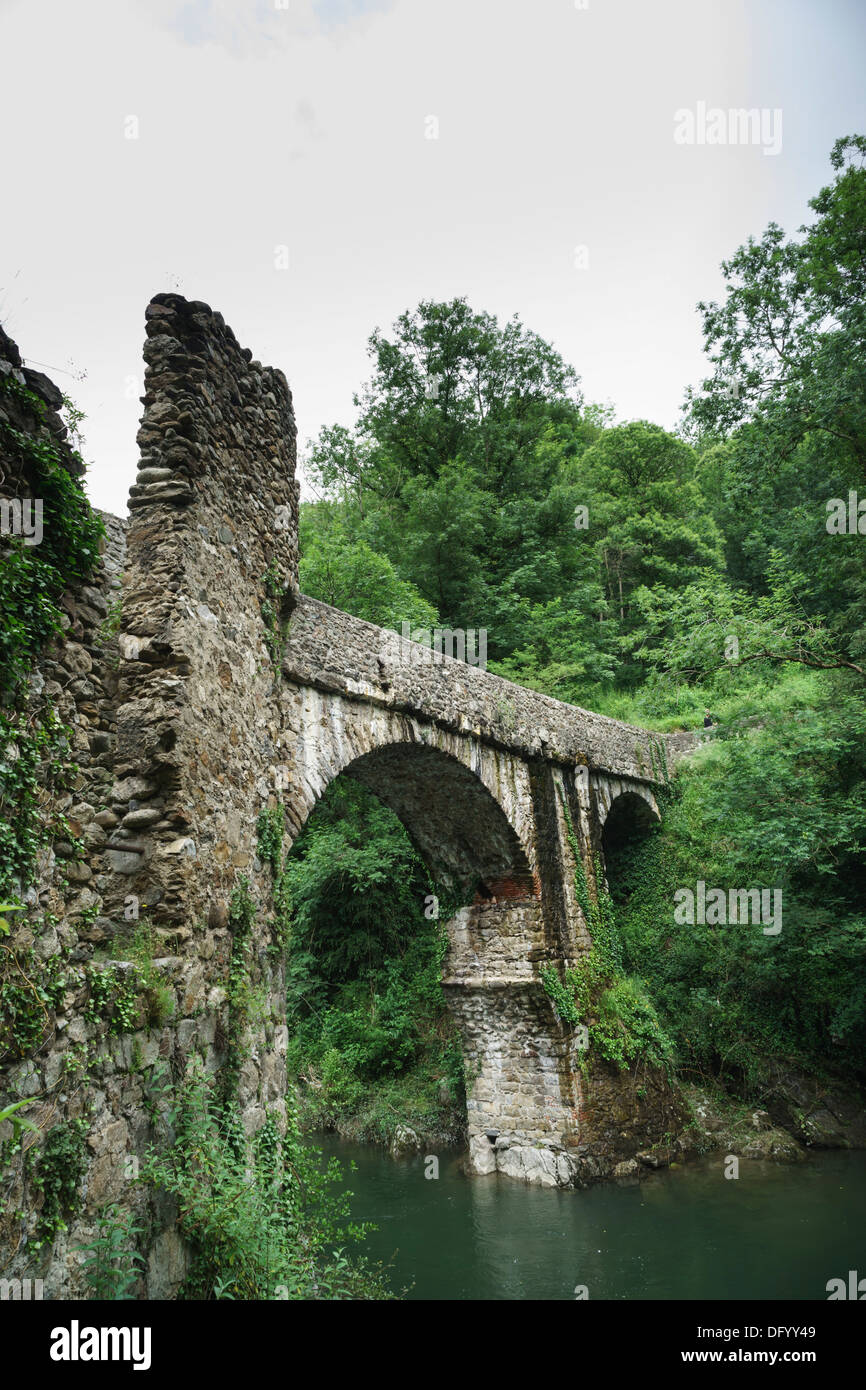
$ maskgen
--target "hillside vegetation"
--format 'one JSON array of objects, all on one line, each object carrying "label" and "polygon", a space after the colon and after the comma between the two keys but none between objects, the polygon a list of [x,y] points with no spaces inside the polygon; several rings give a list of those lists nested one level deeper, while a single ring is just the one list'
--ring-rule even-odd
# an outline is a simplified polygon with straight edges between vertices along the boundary
[{"label": "hillside vegetation", "polygon": [[[576,371],[515,317],[504,325],[461,300],[422,303],[368,341],[373,375],[357,397],[357,422],[323,429],[304,466],[318,499],[301,507],[303,591],[377,624],[487,628],[490,670],[558,698],[659,730],[697,729],[709,711],[719,735],[677,776],[662,828],[620,851],[610,871],[624,969],[655,1005],[683,1078],[720,1081],[758,1100],[784,1065],[822,1076],[862,1079],[866,1038],[866,202],[865,139],[837,141],[829,184],[811,201],[809,221],[792,237],[773,224],[727,260],[723,301],[700,305],[710,374],[687,398],[676,434],[646,420],[614,423],[611,410],[585,401]],[[292,855],[291,1057],[311,1119],[384,1139],[403,1121],[442,1136],[460,1126],[462,1081],[459,1048],[438,990],[441,930],[424,913],[431,885],[399,822],[353,786],[336,784],[311,818]],[[673,894],[700,881],[722,888],[782,890],[783,930],[772,936],[753,925],[677,924]]]}]

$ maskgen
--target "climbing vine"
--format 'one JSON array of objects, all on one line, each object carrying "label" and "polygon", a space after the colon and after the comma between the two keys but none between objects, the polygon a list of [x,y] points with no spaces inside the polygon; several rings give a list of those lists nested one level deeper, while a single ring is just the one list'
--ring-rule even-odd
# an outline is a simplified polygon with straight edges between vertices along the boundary
[{"label": "climbing vine", "polygon": [[285,825],[283,807],[280,805],[274,808],[263,808],[259,815],[257,823],[257,845],[259,857],[270,865],[275,877],[281,872],[282,863],[281,856]]},{"label": "climbing vine", "polygon": [[669,797],[671,792],[665,739],[649,736],[648,744],[652,776],[659,785],[656,790],[656,798],[660,801]]},{"label": "climbing vine", "polygon": [[45,960],[40,959],[32,947],[22,950],[5,943],[0,948],[0,1060],[23,1057],[42,1046],[53,1028],[53,1013],[59,1008],[66,985],[66,972],[58,955],[52,956]]},{"label": "climbing vine", "polygon": [[38,715],[21,709],[5,710],[0,707],[0,896],[17,895],[30,883],[37,855],[64,829],[62,817],[45,815],[42,790],[62,791],[68,788],[79,769],[69,761],[71,730],[61,722],[49,707]]},{"label": "climbing vine", "polygon": [[[104,529],[69,466],[70,453],[47,428],[48,408],[41,398],[10,374],[0,379],[0,454],[27,487],[31,506],[41,505],[42,525],[38,544],[26,545],[24,536],[4,535],[0,547],[0,894],[5,914],[23,910],[23,896],[33,880],[39,854],[59,836],[76,846],[64,817],[51,810],[57,793],[73,787],[78,770],[71,758],[72,732],[48,705],[34,698],[29,675],[38,656],[50,638],[62,639],[62,598],[71,583],[87,581],[95,566]],[[70,979],[62,950],[44,956],[32,942],[54,922],[47,914],[18,933],[6,915],[0,921],[0,1062],[25,1057],[42,1047],[53,1033],[55,1017]],[[70,1213],[84,1168],[84,1119],[52,1128],[43,1145],[29,1149],[27,1161],[34,1187],[43,1193],[35,1246],[51,1241]],[[24,407],[36,423],[30,432],[9,422]],[[81,417],[65,399],[68,422],[73,434]],[[72,464],[84,467],[79,455],[71,450]]]},{"label": "climbing vine", "polygon": [[[48,640],[62,631],[60,600],[69,583],[88,579],[95,565],[104,528],[75,477],[69,472],[58,444],[42,426],[48,409],[40,398],[10,375],[0,378],[0,393],[27,407],[40,423],[38,435],[26,433],[0,418],[0,449],[26,472],[33,495],[43,506],[43,537],[38,545],[25,545],[22,537],[6,536],[0,549],[0,897],[19,894],[30,884],[38,851],[54,838],[57,828],[44,814],[40,798],[40,788],[61,789],[77,772],[68,759],[71,733],[48,707],[38,710],[28,705],[28,677],[34,661]],[[72,459],[83,467],[79,454],[72,451]]]},{"label": "climbing vine", "polygon": [[273,877],[273,887],[272,891],[274,914],[272,955],[282,956],[288,948],[292,913],[289,875],[286,870],[286,857],[282,852],[285,834],[285,820],[282,804],[274,808],[263,808],[257,821],[258,857],[270,865]]},{"label": "climbing vine", "polygon": [[[71,583],[87,581],[95,566],[104,529],[101,519],[94,513],[78,480],[70,473],[59,448],[46,432],[35,438],[0,419],[0,447],[28,471],[33,496],[43,501],[43,537],[39,545],[26,546],[20,537],[5,537],[0,557],[0,691],[4,697],[17,693],[35,658],[48,639],[60,629],[59,599]],[[47,410],[40,398],[9,376],[0,378],[0,395],[11,395],[34,412],[41,422]],[[72,450],[73,461],[84,467],[79,455]]]},{"label": "climbing vine", "polygon": [[228,1004],[228,1031],[225,1060],[221,1076],[223,1107],[228,1110],[234,1106],[244,1055],[244,1035],[249,1019],[251,996],[250,967],[250,938],[256,914],[256,905],[249,892],[248,880],[244,876],[240,876],[231,895],[229,911],[229,923],[232,939],[230,956],[227,994]]},{"label": "climbing vine", "polygon": [[288,635],[289,617],[287,611],[288,590],[281,580],[275,558],[270,563],[262,579],[265,595],[260,604],[261,611],[265,626],[264,640],[274,669],[275,680],[279,682],[281,678],[282,662]]},{"label": "climbing vine", "polygon": [[28,1150],[27,1165],[33,1186],[44,1195],[31,1246],[34,1251],[53,1241],[59,1230],[65,1229],[75,1207],[78,1187],[86,1169],[85,1144],[88,1123],[83,1119],[77,1119],[56,1126],[49,1132],[42,1146]]},{"label": "climbing vine", "polygon": [[580,1015],[573,993],[561,980],[555,966],[550,962],[541,969],[540,974],[541,983],[556,1009],[557,1013],[562,1020],[574,1027],[580,1025]]}]

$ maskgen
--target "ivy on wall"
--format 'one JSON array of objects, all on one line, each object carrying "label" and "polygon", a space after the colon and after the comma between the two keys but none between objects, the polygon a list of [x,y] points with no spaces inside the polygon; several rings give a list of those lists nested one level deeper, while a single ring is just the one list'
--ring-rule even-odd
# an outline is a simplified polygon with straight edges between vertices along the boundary
[{"label": "ivy on wall", "polygon": [[[78,480],[69,472],[58,444],[42,429],[48,409],[40,397],[10,376],[0,377],[0,405],[5,395],[11,406],[26,407],[39,423],[37,434],[27,434],[0,417],[0,452],[28,481],[32,496],[43,501],[43,537],[39,545],[25,545],[21,537],[4,536],[0,548],[0,897],[19,894],[30,882],[38,850],[53,839],[56,827],[45,819],[39,800],[39,785],[62,789],[63,781],[78,770],[69,766],[68,750],[71,733],[48,707],[38,711],[28,706],[28,680],[34,661],[48,640],[62,631],[60,600],[70,584],[89,579],[97,560],[104,527],[91,508]],[[72,461],[84,467],[79,455],[72,450]]]},{"label": "ivy on wall", "polygon": [[35,1251],[53,1240],[59,1231],[64,1229],[75,1207],[79,1185],[86,1169],[86,1154],[85,1145],[87,1124],[82,1118],[58,1125],[49,1132],[42,1146],[29,1151],[27,1157],[32,1185],[42,1194],[42,1204],[31,1247]]},{"label": "ivy on wall", "polygon": [[[87,581],[95,568],[104,527],[92,510],[75,473],[85,468],[78,454],[57,443],[47,426],[48,408],[43,400],[11,375],[0,377],[0,445],[4,482],[18,478],[17,496],[25,485],[29,497],[42,503],[42,537],[38,544],[26,545],[22,537],[4,534],[0,540],[0,898],[6,912],[15,911],[34,876],[39,852],[65,830],[65,821],[50,810],[54,795],[72,785],[78,771],[69,754],[72,734],[49,706],[31,697],[30,675],[47,641],[63,633],[61,601],[70,585]],[[0,1062],[22,1058],[39,1049],[50,1033],[67,984],[66,958],[59,952],[44,961],[15,931],[8,917],[0,929]],[[42,1197],[32,1241],[33,1250],[52,1242],[72,1214],[85,1168],[85,1119],[56,1125],[26,1153],[31,1185]],[[26,412],[35,423],[31,432],[9,422]],[[80,416],[64,401],[73,429]]]},{"label": "ivy on wall", "polygon": [[282,661],[288,636],[290,588],[282,584],[276,560],[272,560],[262,578],[265,595],[260,604],[261,613],[265,626],[264,640],[274,669],[274,678],[277,683],[281,681]]},{"label": "ivy on wall", "polygon": [[288,948],[291,920],[290,880],[286,868],[286,856],[283,852],[285,833],[285,821],[283,808],[281,804],[274,808],[264,808],[260,813],[257,824],[258,848],[259,858],[270,865],[273,877],[272,896],[274,911],[272,954],[281,957]]},{"label": "ivy on wall", "polygon": [[249,892],[248,880],[241,875],[231,895],[229,910],[229,923],[232,941],[230,956],[227,996],[228,1002],[228,1032],[225,1061],[221,1071],[220,1083],[223,1108],[230,1111],[235,1105],[240,1074],[245,1059],[244,1036],[249,1019],[251,996],[250,967],[250,938],[256,914],[256,905]]},{"label": "ivy on wall", "polygon": [[[6,472],[25,479],[33,497],[43,501],[43,534],[39,545],[25,545],[22,537],[5,535],[0,546],[0,897],[9,908],[17,907],[33,876],[38,853],[64,828],[63,818],[50,813],[47,792],[63,791],[79,771],[69,758],[71,733],[50,707],[29,700],[29,675],[45,642],[62,631],[60,600],[70,584],[88,579],[97,560],[103,527],[47,428],[47,407],[40,397],[9,375],[0,378],[0,413],[0,444]],[[64,985],[55,960],[47,966],[35,959],[31,948],[21,949],[8,927],[0,933],[0,1055],[23,1056],[43,1041]],[[36,420],[35,432],[29,434],[9,423],[9,414],[18,419],[23,408]],[[71,452],[71,462],[84,468],[78,453]]]}]

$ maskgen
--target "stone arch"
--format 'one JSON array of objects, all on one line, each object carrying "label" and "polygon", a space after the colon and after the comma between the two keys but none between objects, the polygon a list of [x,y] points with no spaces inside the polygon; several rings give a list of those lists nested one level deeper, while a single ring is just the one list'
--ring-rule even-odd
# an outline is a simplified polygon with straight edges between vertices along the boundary
[{"label": "stone arch", "polygon": [[502,896],[512,898],[533,896],[533,877],[526,851],[502,807],[478,776],[452,755],[430,747],[401,743],[389,744],[359,758],[343,771],[363,784],[397,815],[436,880],[461,893],[473,890],[478,901]]},{"label": "stone arch", "polygon": [[398,816],[437,882],[462,894],[471,888],[478,901],[538,896],[538,877],[531,789],[525,763],[468,735],[451,732],[392,711],[386,711],[309,689],[305,694],[301,732],[292,781],[295,790],[287,807],[292,837],[296,837],[328,785],[341,774],[361,782]]},{"label": "stone arch", "polygon": [[448,939],[442,982],[446,1003],[458,1030],[471,1083],[466,1102],[470,1168],[479,1173],[492,1172],[498,1163],[490,1135],[505,1145],[501,1155],[521,1177],[524,1152],[535,1181],[566,1180],[571,1171],[565,1158],[538,1158],[534,1146],[542,1139],[557,1143],[575,1125],[576,1099],[570,1079],[574,1069],[548,997],[536,979],[537,962],[555,957],[557,947],[544,923],[529,773],[524,763],[471,738],[372,710],[364,724],[363,709],[342,701],[335,717],[320,724],[319,760],[305,763],[304,821],[329,783],[342,774],[359,781],[398,816],[435,879],[471,900],[444,924]]},{"label": "stone arch", "polygon": [[462,896],[473,893],[476,902],[534,897],[538,889],[526,849],[501,804],[472,768],[449,752],[417,742],[388,742],[352,759],[339,769],[329,766],[319,796],[336,776],[348,776],[362,784],[397,815],[436,882]]},{"label": "stone arch", "polygon": [[621,791],[613,798],[600,818],[603,848],[621,843],[622,839],[633,833],[643,834],[659,823],[661,818],[655,798],[649,790],[641,788]]},{"label": "stone arch", "polygon": [[601,818],[601,848],[605,874],[609,890],[616,896],[618,887],[622,887],[621,868],[629,847],[649,833],[662,819],[654,796],[648,788],[635,787],[620,790],[608,803]]}]

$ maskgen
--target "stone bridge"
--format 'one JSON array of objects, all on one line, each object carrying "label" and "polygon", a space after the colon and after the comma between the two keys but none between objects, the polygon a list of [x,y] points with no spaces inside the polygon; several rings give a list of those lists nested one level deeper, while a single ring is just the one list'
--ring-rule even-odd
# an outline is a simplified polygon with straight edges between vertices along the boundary
[{"label": "stone bridge", "polygon": [[[355,777],[398,814],[437,882],[469,903],[450,923],[444,987],[462,1036],[472,1089],[468,1100],[471,1166],[553,1183],[603,1171],[668,1128],[667,1089],[658,1077],[639,1099],[630,1077],[613,1075],[594,1061],[581,1072],[574,1031],[559,1021],[538,976],[548,962],[562,972],[590,942],[578,903],[566,815],[570,816],[590,880],[609,823],[639,825],[659,815],[653,790],[663,762],[646,732],[537,694],[340,612],[297,592],[297,494],[291,397],[282,374],[251,363],[217,313],[167,294],[149,305],[141,469],[132,492],[124,597],[114,794],[120,823],[108,843],[107,913],[115,918],[128,895],[138,896],[169,939],[197,952],[196,921],[218,937],[204,949],[224,958],[230,889],[242,873],[267,916],[270,871],[256,857],[256,820],[261,808],[282,805],[291,838],[297,834],[330,781],[342,773]],[[243,1079],[247,1124],[254,1129],[269,1101],[280,1102],[281,1069],[270,1068],[271,1094],[262,1088],[263,1065],[253,1059]],[[261,951],[274,1017],[283,1018],[282,978]],[[281,1023],[270,1050],[280,1053],[286,1033]]]},{"label": "stone bridge", "polygon": [[293,612],[283,663],[282,747],[290,751],[287,762],[274,765],[274,782],[291,790],[283,803],[293,832],[300,828],[330,780],[344,772],[360,781],[399,816],[436,881],[468,902],[450,923],[444,982],[446,997],[460,1028],[468,1071],[475,1079],[468,1103],[472,1168],[566,1182],[575,1175],[574,1155],[587,1144],[586,1105],[574,1031],[559,1024],[538,975],[548,962],[564,971],[590,943],[577,901],[567,813],[592,873],[593,852],[603,848],[608,813],[633,827],[659,816],[649,773],[651,753],[645,733],[538,695],[447,657],[433,661],[428,647],[390,641],[382,630],[302,596]]}]

